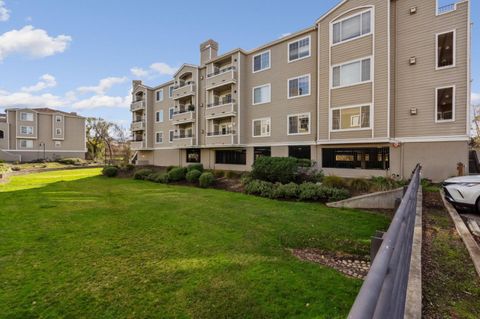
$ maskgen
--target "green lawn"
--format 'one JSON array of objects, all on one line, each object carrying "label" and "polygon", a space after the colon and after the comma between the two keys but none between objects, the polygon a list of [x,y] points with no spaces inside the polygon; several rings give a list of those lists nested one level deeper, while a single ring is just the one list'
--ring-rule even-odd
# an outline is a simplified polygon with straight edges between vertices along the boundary
[{"label": "green lawn", "polygon": [[101,177],[99,169],[67,170],[13,177],[10,183],[0,186],[0,318],[312,318],[345,318],[361,285],[361,281],[344,277],[338,271],[295,259],[285,247],[312,247],[348,253],[368,254],[370,236],[378,229],[386,229],[388,218],[379,215],[349,210],[331,209],[319,204],[284,202],[215,190],[155,184],[149,182]]}]

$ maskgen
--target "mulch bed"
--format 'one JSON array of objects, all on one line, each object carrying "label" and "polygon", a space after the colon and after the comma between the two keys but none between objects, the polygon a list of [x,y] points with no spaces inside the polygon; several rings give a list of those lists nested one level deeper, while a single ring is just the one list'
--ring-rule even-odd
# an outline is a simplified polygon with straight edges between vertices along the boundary
[{"label": "mulch bed", "polygon": [[302,260],[313,262],[332,268],[351,278],[364,279],[368,273],[370,266],[370,261],[365,257],[356,256],[339,254],[339,253],[326,252],[318,249],[290,249],[293,255]]}]

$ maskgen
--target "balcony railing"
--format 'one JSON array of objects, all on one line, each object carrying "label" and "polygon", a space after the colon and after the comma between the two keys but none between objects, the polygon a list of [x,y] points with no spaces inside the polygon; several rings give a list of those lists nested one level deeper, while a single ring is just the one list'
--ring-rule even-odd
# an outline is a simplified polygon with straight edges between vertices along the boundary
[{"label": "balcony railing", "polygon": [[208,108],[220,106],[228,104],[235,103],[235,99],[234,99],[230,97],[226,97],[218,101],[208,104],[207,107]]},{"label": "balcony railing", "polygon": [[195,111],[195,109],[194,105],[190,105],[186,106],[181,106],[174,111],[174,115],[188,113],[186,112],[191,112]]},{"label": "balcony railing", "polygon": [[131,110],[132,112],[134,111],[141,110],[145,108],[145,101],[143,100],[138,100],[140,101],[136,101],[132,102],[131,106]]},{"label": "balcony railing", "polygon": [[224,73],[231,71],[237,70],[235,66],[230,66],[225,68],[215,70],[213,73],[207,74],[207,78],[211,77]]},{"label": "balcony railing", "polygon": [[438,8],[437,11],[437,13],[438,15],[450,12],[451,11],[455,11],[456,9],[456,3],[454,3],[452,4],[446,5]]},{"label": "balcony railing", "polygon": [[142,121],[137,121],[132,123],[131,126],[131,130],[134,131],[139,130],[143,130],[145,127],[145,121],[141,120]]},{"label": "balcony railing", "polygon": [[235,130],[229,130],[225,131],[211,132],[209,132],[207,134],[207,136],[218,136],[233,135],[235,134]]},{"label": "balcony railing", "polygon": [[173,89],[175,90],[186,86],[193,85],[196,83],[193,81],[184,81],[186,82],[181,82],[181,83],[175,86],[174,87]]},{"label": "balcony railing", "polygon": [[181,132],[182,133],[178,133],[173,136],[174,141],[176,139],[180,139],[193,138],[194,136],[195,135],[191,132],[187,132],[183,133]]},{"label": "balcony railing", "polygon": [[141,140],[134,140],[130,142],[130,146],[132,150],[139,150],[145,148],[145,142]]}]

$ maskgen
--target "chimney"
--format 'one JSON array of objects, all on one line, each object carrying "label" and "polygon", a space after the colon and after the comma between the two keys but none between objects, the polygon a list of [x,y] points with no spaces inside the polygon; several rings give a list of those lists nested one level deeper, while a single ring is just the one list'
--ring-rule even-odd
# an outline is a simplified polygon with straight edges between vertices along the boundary
[{"label": "chimney", "polygon": [[140,80],[134,80],[133,79],[132,84],[133,89],[135,89],[137,86],[142,85],[142,81]]},{"label": "chimney", "polygon": [[201,59],[200,64],[204,66],[206,62],[218,56],[218,48],[219,46],[217,42],[211,39],[209,39],[201,44],[200,47]]}]

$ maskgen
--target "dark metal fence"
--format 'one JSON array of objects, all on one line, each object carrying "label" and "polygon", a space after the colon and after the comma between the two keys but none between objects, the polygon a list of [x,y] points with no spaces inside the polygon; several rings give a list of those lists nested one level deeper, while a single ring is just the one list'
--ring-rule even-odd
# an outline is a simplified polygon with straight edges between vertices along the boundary
[{"label": "dark metal fence", "polygon": [[351,309],[348,318],[353,319],[363,319],[380,318],[399,319],[404,317],[411,256],[416,213],[417,197],[418,190],[420,186],[420,172],[421,168],[418,164],[398,209],[388,230],[383,237],[383,241],[371,265],[371,268]]}]

